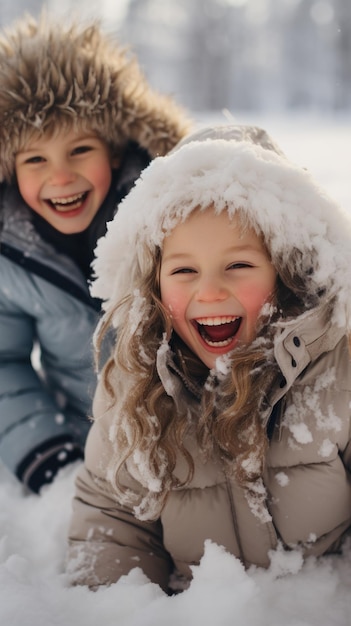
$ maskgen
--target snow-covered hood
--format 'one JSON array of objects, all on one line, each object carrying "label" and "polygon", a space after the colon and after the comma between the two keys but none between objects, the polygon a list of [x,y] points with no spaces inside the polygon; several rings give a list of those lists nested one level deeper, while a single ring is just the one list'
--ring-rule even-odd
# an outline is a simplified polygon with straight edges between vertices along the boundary
[{"label": "snow-covered hood", "polygon": [[[263,232],[274,264],[278,269],[283,263],[291,263],[292,252],[300,251],[300,261],[296,271],[301,277],[310,274],[312,265],[314,284],[321,288],[330,299],[335,299],[333,322],[351,329],[351,216],[329,197],[312,178],[309,172],[292,164],[264,131],[252,126],[229,126],[202,129],[182,141],[169,155],[155,159],[144,171],[133,189],[121,204],[113,221],[109,223],[106,235],[98,241],[94,266],[96,277],[91,289],[93,296],[103,299],[105,311],[113,308],[119,300],[133,292],[141,277],[148,271],[156,247],[162,247],[163,238],[197,207],[206,208],[213,203],[218,213],[226,209],[231,216],[239,208],[247,214],[251,222]],[[118,313],[114,318],[114,324],[119,325]]]}]

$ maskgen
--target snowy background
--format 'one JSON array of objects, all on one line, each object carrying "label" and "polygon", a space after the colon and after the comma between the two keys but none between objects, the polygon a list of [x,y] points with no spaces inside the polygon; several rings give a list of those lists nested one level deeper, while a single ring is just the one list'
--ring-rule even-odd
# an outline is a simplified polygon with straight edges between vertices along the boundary
[{"label": "snowy background", "polygon": [[221,110],[225,106],[229,111],[316,110],[337,112],[351,110],[351,4],[349,0],[98,0],[0,0],[0,25],[7,25],[26,10],[37,16],[44,5],[53,14],[70,21],[72,17],[82,22],[94,17],[101,20],[106,30],[136,53],[143,70],[152,85],[163,92],[174,94],[179,102],[193,111]]},{"label": "snowy background", "polygon": [[[351,626],[351,540],[342,556],[324,557],[318,560],[310,559],[303,564],[298,553],[273,553],[270,570],[253,569],[245,572],[239,561],[224,552],[219,546],[207,544],[201,564],[194,569],[194,578],[189,590],[175,597],[168,597],[155,585],[150,583],[137,568],[116,584],[93,593],[86,588],[68,588],[63,566],[74,478],[78,463],[63,470],[52,485],[45,488],[40,496],[28,495],[4,467],[0,466],[0,626],[264,626]],[[351,116],[321,116],[317,114],[288,116],[254,115],[237,117],[231,121],[246,123],[251,122],[261,125],[278,141],[288,157],[309,170],[337,200],[351,210]],[[229,121],[224,113],[198,116],[199,124]]]},{"label": "snowy background", "polygon": [[[27,10],[37,16],[43,4],[55,12],[84,19],[99,16],[107,29],[134,49],[149,80],[156,88],[174,94],[179,102],[195,112],[198,123],[253,123],[264,127],[280,145],[290,159],[307,168],[335,199],[351,211],[351,0],[176,0],[55,0],[0,0],[0,27],[6,25]],[[255,569],[245,572],[238,561],[213,544],[206,545],[204,558],[194,572],[194,579],[188,591],[170,599],[137,570],[111,587],[92,592],[85,588],[69,588],[63,569],[66,541],[76,465],[65,469],[40,496],[27,494],[0,464],[0,626],[351,626],[351,540],[343,555],[302,562],[298,554],[273,553],[271,568],[266,571]]]}]

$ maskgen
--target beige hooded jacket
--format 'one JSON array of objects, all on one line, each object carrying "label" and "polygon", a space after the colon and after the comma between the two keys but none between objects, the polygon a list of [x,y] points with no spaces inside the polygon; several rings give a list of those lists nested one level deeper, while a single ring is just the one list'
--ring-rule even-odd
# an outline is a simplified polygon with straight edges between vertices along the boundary
[{"label": "beige hooded jacket", "polygon": [[[188,486],[172,490],[156,522],[138,518],[138,510],[122,505],[117,499],[109,479],[114,457],[114,428],[124,428],[116,406],[108,409],[108,396],[100,383],[95,400],[94,415],[96,419],[88,438],[85,464],[78,472],[69,537],[68,569],[73,582],[94,587],[116,581],[135,567],[141,567],[147,576],[167,590],[170,576],[174,571],[187,582],[191,579],[191,566],[199,563],[204,551],[204,542],[209,539],[222,546],[246,565],[268,566],[270,551],[278,547],[301,550],[304,555],[319,555],[339,550],[344,536],[351,526],[351,371],[348,341],[351,295],[349,272],[351,241],[350,218],[320,191],[307,173],[291,165],[257,129],[223,129],[188,141],[164,159],[157,159],[145,172],[119,213],[119,228],[113,226],[98,248],[96,292],[106,299],[106,310],[128,289],[122,277],[128,267],[127,278],[132,283],[143,270],[142,246],[153,247],[162,241],[162,234],[175,224],[180,206],[184,215],[210,198],[220,211],[239,205],[254,215],[268,242],[273,262],[278,267],[296,256],[296,247],[302,252],[296,274],[304,283],[307,297],[313,277],[321,303],[276,330],[274,356],[281,374],[271,392],[268,409],[261,416],[270,434],[262,485],[262,499],[255,500],[226,475],[218,457],[204,462],[190,431],[185,442],[195,462],[194,476]],[[197,400],[170,369],[170,351],[159,349],[157,363],[159,376],[168,394],[175,398],[175,406],[186,404],[196,410]],[[151,486],[143,469],[143,461],[134,457],[125,470],[123,481],[142,497]],[[119,234],[129,247],[134,236],[139,245],[137,261],[131,254],[115,278],[112,273],[116,266],[116,238]],[[126,375],[120,374],[114,382],[117,398],[130,391]],[[141,210],[134,224],[130,209],[137,211],[142,198],[149,208],[149,232]],[[179,459],[175,472],[180,478],[184,476],[183,460]],[[170,188],[170,175],[176,171],[173,192]],[[155,215],[159,218],[159,231],[155,226]],[[178,200],[177,208],[172,209],[175,196]],[[169,194],[161,194],[163,183]]]}]

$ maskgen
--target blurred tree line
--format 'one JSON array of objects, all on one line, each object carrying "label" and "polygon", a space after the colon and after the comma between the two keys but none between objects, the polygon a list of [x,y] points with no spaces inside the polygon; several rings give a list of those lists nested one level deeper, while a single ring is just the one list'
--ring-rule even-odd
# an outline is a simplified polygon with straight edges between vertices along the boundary
[{"label": "blurred tree line", "polygon": [[99,17],[121,42],[128,44],[137,55],[147,77],[156,88],[175,95],[184,105],[194,111],[228,110],[239,111],[316,109],[324,111],[351,111],[351,0],[100,0],[99,4],[92,0],[9,0],[0,0],[0,24],[5,25],[26,11],[38,14],[43,4],[51,11],[74,13],[82,18],[93,15]]},{"label": "blurred tree line", "polygon": [[138,55],[148,77],[157,88],[176,94],[184,104],[194,110],[259,110],[311,108],[322,110],[351,110],[351,0],[130,0],[121,32],[125,41],[131,44]]}]

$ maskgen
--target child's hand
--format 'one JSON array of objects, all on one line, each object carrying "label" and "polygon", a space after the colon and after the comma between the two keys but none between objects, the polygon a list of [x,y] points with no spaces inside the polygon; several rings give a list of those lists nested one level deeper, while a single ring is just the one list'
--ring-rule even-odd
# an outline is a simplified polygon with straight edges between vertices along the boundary
[{"label": "child's hand", "polygon": [[21,463],[16,472],[18,477],[32,492],[39,493],[42,486],[51,483],[54,479],[59,470],[68,464],[85,457],[82,448],[72,441],[70,435],[49,439],[33,450],[29,454]]}]

